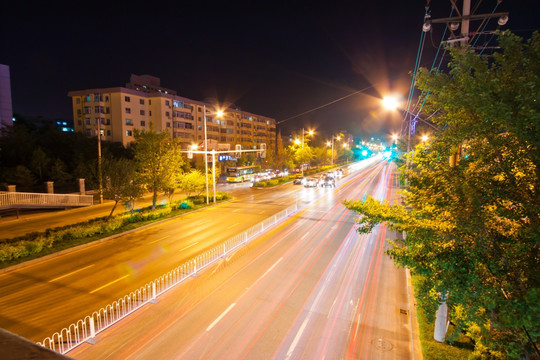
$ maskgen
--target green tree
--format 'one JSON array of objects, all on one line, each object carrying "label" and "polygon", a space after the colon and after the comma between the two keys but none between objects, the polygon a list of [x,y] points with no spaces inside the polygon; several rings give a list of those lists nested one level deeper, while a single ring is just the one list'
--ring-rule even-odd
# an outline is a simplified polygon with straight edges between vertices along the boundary
[{"label": "green tree", "polygon": [[205,190],[206,183],[206,179],[203,173],[198,170],[193,170],[188,173],[183,174],[180,179],[180,189],[185,192],[188,198],[193,192],[199,195]]},{"label": "green tree", "polygon": [[41,147],[37,147],[34,151],[31,158],[30,163],[30,167],[34,173],[38,175],[40,183],[44,181],[44,174],[50,162],[50,160],[45,153]]},{"label": "green tree", "polygon": [[18,165],[17,167],[11,168],[6,169],[4,177],[9,186],[13,184],[23,186],[31,186],[35,184],[36,180],[34,176],[30,170],[26,166],[22,165]]},{"label": "green tree", "polygon": [[135,160],[140,178],[145,185],[153,194],[152,205],[152,209],[155,209],[157,198],[157,193],[161,191],[165,192],[176,186],[178,182],[178,177],[182,171],[182,167],[184,163],[179,142],[169,139],[169,134],[165,132],[159,133],[151,129],[148,131],[141,131],[135,130],[135,144],[133,148]]},{"label": "green tree", "polygon": [[64,184],[72,180],[72,175],[68,172],[67,171],[65,163],[60,159],[58,157],[53,163],[51,168],[50,170],[50,174],[49,176],[51,180],[59,184]]},{"label": "green tree", "polygon": [[108,217],[110,218],[120,201],[131,201],[140,197],[144,193],[144,189],[137,174],[135,165],[133,160],[126,159],[122,158],[118,159],[110,158],[103,158],[103,177],[104,181],[103,194],[105,198],[114,200],[114,205]]},{"label": "green tree", "polygon": [[395,242],[388,254],[400,265],[407,266],[425,279],[419,291],[424,300],[423,308],[432,313],[439,302],[437,294],[448,294],[447,302],[452,321],[474,338],[478,355],[484,358],[519,358],[524,355],[535,353],[539,356],[537,345],[540,339],[540,266],[539,262],[540,226],[539,136],[540,122],[540,36],[536,32],[527,43],[511,33],[499,34],[500,51],[491,58],[479,55],[468,49],[450,49],[452,56],[449,73],[431,73],[424,68],[419,72],[417,85],[426,97],[425,111],[434,115],[431,119],[440,130],[428,143],[417,145],[410,157],[410,167],[401,168],[406,184],[403,194],[404,205],[382,204],[370,198],[365,201],[346,201],[346,206],[362,214],[359,220],[359,232],[370,232],[377,223],[387,222],[392,230],[407,232],[407,237],[401,242]]}]

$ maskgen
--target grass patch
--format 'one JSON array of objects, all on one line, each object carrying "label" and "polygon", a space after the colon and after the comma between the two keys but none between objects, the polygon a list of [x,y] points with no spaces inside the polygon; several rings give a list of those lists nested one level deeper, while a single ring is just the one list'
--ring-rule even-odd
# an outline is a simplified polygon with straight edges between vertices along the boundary
[{"label": "grass patch", "polygon": [[[175,217],[207,206],[205,200],[201,201],[198,197],[191,197],[184,200],[174,202],[169,206],[159,205],[153,211],[150,207],[131,212],[121,213],[110,218],[102,217],[79,223],[46,230],[42,232],[34,232],[21,237],[0,240],[0,268],[4,268],[51,254],[70,248],[138,228],[157,221]],[[216,196],[216,201],[224,201],[230,198],[226,193],[219,192]]]},{"label": "grass patch", "polygon": [[[441,344],[433,339],[434,331],[434,322],[427,318],[427,317],[421,306],[419,297],[416,296],[417,289],[421,288],[418,285],[422,278],[412,275],[413,284],[415,291],[416,300],[419,305],[417,313],[423,357],[424,360],[435,360],[458,359],[469,359],[470,355],[472,355],[474,349],[474,345],[471,339],[460,333],[456,340],[451,343],[446,342]],[[455,327],[451,324],[446,335],[447,339],[452,337]]]}]

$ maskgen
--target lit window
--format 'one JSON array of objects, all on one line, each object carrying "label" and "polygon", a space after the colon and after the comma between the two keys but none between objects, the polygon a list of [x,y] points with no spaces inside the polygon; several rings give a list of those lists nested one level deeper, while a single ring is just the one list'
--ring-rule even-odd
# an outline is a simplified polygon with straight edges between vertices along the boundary
[{"label": "lit window", "polygon": [[133,124],[132,120],[130,119],[126,119],[126,125],[128,125],[132,126]]},{"label": "lit window", "polygon": [[126,136],[127,136],[131,137],[132,135],[132,130],[126,130]]},{"label": "lit window", "polygon": [[202,126],[199,125],[198,128],[198,130],[202,130]]}]

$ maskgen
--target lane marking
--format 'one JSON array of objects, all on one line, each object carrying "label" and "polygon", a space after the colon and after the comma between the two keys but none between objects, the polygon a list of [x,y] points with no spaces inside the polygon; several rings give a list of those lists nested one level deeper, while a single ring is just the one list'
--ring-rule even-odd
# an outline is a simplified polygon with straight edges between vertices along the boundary
[{"label": "lane marking", "polygon": [[49,280],[49,282],[53,282],[69,276],[84,270],[89,268],[95,266],[95,264],[91,264],[91,265],[84,267],[66,274],[55,278],[51,280]]},{"label": "lane marking", "polygon": [[208,331],[212,329],[229,311],[237,304],[235,303],[233,303],[211,324],[207,327],[206,331]]},{"label": "lane marking", "polygon": [[242,208],[238,208],[231,211],[232,212],[234,213],[240,211],[241,209]]},{"label": "lane marking", "polygon": [[179,252],[183,251],[193,246],[194,246],[200,242],[196,242],[194,243],[193,243],[179,250]]},{"label": "lane marking", "polygon": [[300,338],[302,335],[309,320],[309,317],[304,320],[304,321],[297,334],[295,338],[291,344],[286,355],[286,359],[288,359],[290,358],[300,339]]},{"label": "lane marking", "polygon": [[106,284],[105,285],[91,291],[90,290],[90,294],[92,294],[98,291],[115,283],[122,280],[130,275],[128,274],[127,274],[123,276]]},{"label": "lane marking", "polygon": [[227,229],[229,229],[236,226],[240,224],[241,223],[236,223],[232,225],[227,227]]},{"label": "lane marking", "polygon": [[164,236],[164,237],[157,239],[153,241],[146,243],[148,244],[152,244],[162,240],[169,237],[170,236]]}]

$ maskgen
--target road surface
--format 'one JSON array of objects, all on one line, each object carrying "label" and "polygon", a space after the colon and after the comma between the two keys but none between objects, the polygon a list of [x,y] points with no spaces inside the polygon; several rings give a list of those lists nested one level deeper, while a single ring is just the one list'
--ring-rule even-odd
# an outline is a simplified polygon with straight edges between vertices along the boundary
[{"label": "road surface", "polygon": [[336,189],[301,189],[305,200],[312,197],[303,210],[286,222],[251,243],[245,248],[164,295],[157,304],[149,305],[99,335],[96,345],[83,344],[67,354],[77,359],[367,359],[416,359],[419,349],[413,347],[417,340],[413,332],[405,270],[395,268],[384,252],[387,245],[385,239],[394,236],[382,225],[369,235],[359,235],[355,230],[354,218],[358,215],[342,207],[343,199],[360,199],[369,194],[380,199],[392,200],[395,196],[394,187],[396,180],[393,164],[384,162],[346,180]]}]

